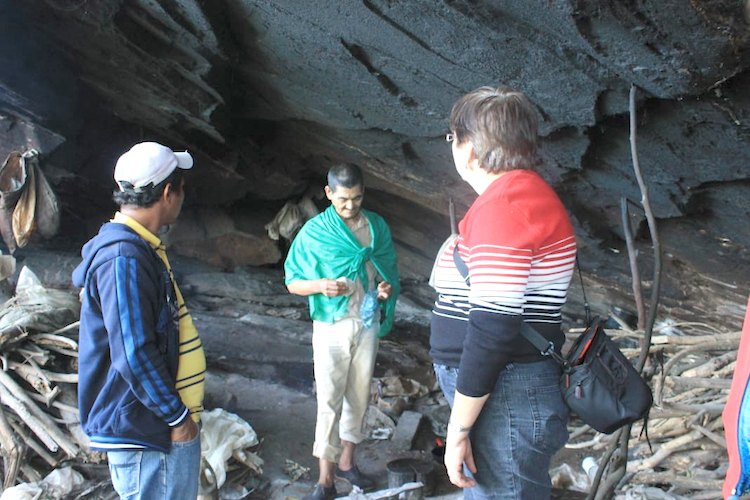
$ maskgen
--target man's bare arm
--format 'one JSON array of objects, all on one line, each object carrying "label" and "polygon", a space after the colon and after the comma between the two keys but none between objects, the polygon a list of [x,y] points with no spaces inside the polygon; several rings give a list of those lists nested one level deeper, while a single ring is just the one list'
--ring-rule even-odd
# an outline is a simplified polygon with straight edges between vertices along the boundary
[{"label": "man's bare arm", "polygon": [[312,280],[298,280],[290,282],[287,286],[288,291],[293,294],[304,296],[314,295],[319,293],[329,297],[333,297],[347,294],[349,291],[346,283],[342,281],[338,281],[334,279],[326,278]]}]

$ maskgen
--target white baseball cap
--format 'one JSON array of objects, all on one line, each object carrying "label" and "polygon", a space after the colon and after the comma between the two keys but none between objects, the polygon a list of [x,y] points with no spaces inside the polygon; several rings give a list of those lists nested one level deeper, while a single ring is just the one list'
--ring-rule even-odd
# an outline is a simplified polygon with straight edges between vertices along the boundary
[{"label": "white baseball cap", "polygon": [[118,159],[114,172],[114,178],[121,190],[124,190],[123,182],[129,183],[136,190],[147,186],[151,184],[155,186],[166,179],[176,168],[189,169],[193,167],[193,158],[187,151],[181,152],[174,152],[169,148],[154,142],[143,142],[135,145]]}]

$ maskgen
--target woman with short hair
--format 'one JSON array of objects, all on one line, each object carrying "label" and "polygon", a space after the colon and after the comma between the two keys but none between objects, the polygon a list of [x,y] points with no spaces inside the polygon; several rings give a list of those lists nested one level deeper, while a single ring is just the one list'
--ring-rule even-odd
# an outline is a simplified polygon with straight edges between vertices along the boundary
[{"label": "woman with short hair", "polygon": [[463,96],[453,105],[448,136],[457,173],[479,194],[459,225],[459,235],[437,258],[434,283],[439,295],[433,310],[431,325],[431,352],[438,381],[452,409],[447,431],[445,464],[452,483],[464,489],[464,498],[542,499],[550,497],[551,485],[548,471],[551,458],[566,443],[568,411],[559,389],[560,367],[553,359],[544,356],[520,334],[521,321],[525,321],[553,343],[558,354],[564,341],[560,316],[575,264],[576,246],[573,228],[565,209],[555,192],[536,171],[538,115],[532,103],[520,92],[507,87],[482,87]]}]

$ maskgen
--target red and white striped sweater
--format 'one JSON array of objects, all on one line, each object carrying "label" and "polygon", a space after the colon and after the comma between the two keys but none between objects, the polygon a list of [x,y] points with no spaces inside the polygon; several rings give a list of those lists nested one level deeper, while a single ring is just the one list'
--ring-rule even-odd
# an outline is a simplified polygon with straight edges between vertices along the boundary
[{"label": "red and white striped sweater", "polygon": [[433,310],[431,338],[431,355],[436,363],[459,368],[458,391],[469,396],[481,396],[492,391],[499,374],[508,362],[530,362],[543,358],[519,332],[521,319],[529,322],[560,349],[564,339],[560,328],[561,312],[575,264],[576,246],[573,228],[565,209],[555,192],[536,172],[514,169],[492,183],[475,201],[460,224],[457,241],[459,253],[469,269],[469,287],[457,270],[453,258],[454,245],[450,245],[439,258],[435,276],[435,285],[439,295]]}]

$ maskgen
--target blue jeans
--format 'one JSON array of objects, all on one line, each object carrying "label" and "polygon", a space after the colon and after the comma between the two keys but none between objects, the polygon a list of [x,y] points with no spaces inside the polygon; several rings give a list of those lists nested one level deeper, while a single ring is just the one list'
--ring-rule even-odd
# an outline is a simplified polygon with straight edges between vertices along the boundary
[{"label": "blue jeans", "polygon": [[184,500],[197,498],[199,482],[201,449],[200,450],[200,433],[193,440],[185,442],[173,442],[171,451],[167,454],[154,450],[120,451],[107,452],[110,473],[114,488],[122,500]]},{"label": "blue jeans", "polygon": [[[522,499],[537,500],[550,498],[551,488],[549,469],[551,458],[568,440],[567,422],[568,409],[562,398],[559,384],[561,369],[555,361],[550,359],[532,363],[510,363],[500,374],[495,387],[472,428],[470,437],[477,473],[473,474],[465,468],[465,473],[474,477],[477,487],[464,489],[464,499]],[[452,408],[458,374],[458,369],[436,364],[434,367],[441,389]]]}]

